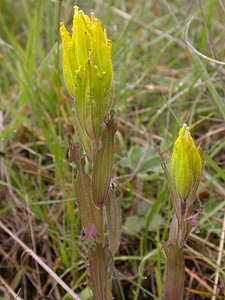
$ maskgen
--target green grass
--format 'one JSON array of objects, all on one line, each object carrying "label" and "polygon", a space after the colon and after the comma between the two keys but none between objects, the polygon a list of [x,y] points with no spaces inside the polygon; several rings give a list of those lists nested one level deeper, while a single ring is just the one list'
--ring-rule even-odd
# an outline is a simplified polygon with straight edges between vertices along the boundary
[{"label": "green grass", "polygon": [[[61,61],[61,42],[58,35],[60,21],[64,21],[67,27],[71,29],[73,10],[75,3],[88,14],[93,11],[108,30],[108,37],[113,40],[113,60],[115,95],[115,107],[119,130],[116,135],[116,146],[114,180],[122,193],[123,229],[121,244],[115,259],[114,290],[115,299],[160,299],[163,289],[163,280],[165,263],[160,243],[167,240],[172,211],[170,199],[157,151],[158,145],[169,159],[180,125],[186,123],[191,126],[194,137],[207,152],[199,195],[204,207],[201,217],[201,232],[198,236],[193,232],[185,248],[186,270],[185,299],[213,299],[213,283],[218,273],[217,299],[224,299],[225,266],[224,259],[225,252],[222,231],[224,231],[225,193],[224,183],[225,113],[224,69],[190,50],[184,40],[184,31],[192,16],[200,18],[202,23],[194,19],[190,25],[188,36],[193,46],[203,54],[219,61],[225,61],[224,42],[225,11],[218,1],[148,1],[108,0],[101,4],[96,1],[0,0],[0,24],[1,28],[0,47],[0,153],[1,157],[0,190],[0,221],[43,260],[82,300],[89,299],[88,280],[86,272],[86,248],[82,239],[81,219],[74,198],[74,179],[73,168],[67,156],[70,139],[76,139],[73,127],[72,103],[64,83]],[[0,299],[14,299],[16,294],[23,299],[35,299],[48,296],[54,299],[73,299],[60,284],[56,285],[54,279],[43,269],[1,228],[0,233]],[[203,25],[204,20],[211,35],[209,39]]]}]

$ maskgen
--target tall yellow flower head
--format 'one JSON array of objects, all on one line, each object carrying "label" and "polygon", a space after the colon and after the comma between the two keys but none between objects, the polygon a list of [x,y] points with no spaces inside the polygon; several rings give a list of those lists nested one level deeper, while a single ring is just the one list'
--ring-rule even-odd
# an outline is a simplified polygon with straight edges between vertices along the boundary
[{"label": "tall yellow flower head", "polygon": [[202,154],[202,150],[196,146],[194,141],[189,130],[189,128],[185,123],[180,130],[179,135],[174,145],[174,150],[171,158],[170,167],[170,173],[174,186],[176,192],[181,200],[186,200],[193,189],[196,191],[199,183],[202,172],[203,164]]},{"label": "tall yellow flower head", "polygon": [[65,80],[69,91],[74,98],[76,98],[76,91],[79,86],[79,81],[77,79],[77,73],[87,72],[86,67],[87,61],[91,62],[96,68],[99,78],[105,82],[105,90],[107,93],[110,89],[112,84],[112,70],[111,55],[112,41],[107,39],[106,30],[103,30],[100,20],[95,17],[93,12],[91,15],[91,19],[86,15],[75,5],[72,32],[72,37],[67,30],[63,22],[61,24],[60,32],[63,44],[63,67]]},{"label": "tall yellow flower head", "polygon": [[92,13],[90,18],[75,6],[72,31],[72,36],[67,30],[62,22],[60,32],[63,44],[63,67],[64,75],[67,87],[70,93],[75,100],[75,106],[76,126],[78,134],[89,158],[92,159],[92,151],[90,147],[91,142],[99,138],[102,131],[102,122],[108,119],[108,114],[111,108],[113,100],[112,69],[111,55],[112,41],[107,39],[106,30],[102,28],[101,22]]}]

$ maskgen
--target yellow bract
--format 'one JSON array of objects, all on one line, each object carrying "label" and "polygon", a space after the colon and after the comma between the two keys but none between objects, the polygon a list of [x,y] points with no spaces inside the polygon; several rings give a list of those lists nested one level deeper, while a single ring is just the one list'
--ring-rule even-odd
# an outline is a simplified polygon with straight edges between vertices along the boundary
[{"label": "yellow bract", "polygon": [[88,71],[86,67],[86,61],[93,62],[93,66],[97,66],[100,78],[104,81],[105,94],[110,90],[112,83],[112,68],[111,57],[112,41],[107,39],[106,31],[102,27],[100,20],[96,18],[92,12],[91,19],[86,15],[76,6],[73,19],[72,36],[70,36],[63,23],[61,25],[60,32],[63,44],[63,67],[65,80],[69,91],[74,98],[76,97],[76,89],[79,88],[79,82],[76,78],[76,73],[82,74],[81,76],[88,76]]},{"label": "yellow bract", "polygon": [[174,149],[171,160],[170,165],[170,172],[173,182],[175,189],[179,196],[181,200],[186,200],[192,189],[197,187],[199,183],[202,172],[203,163],[202,158],[202,151],[196,145],[186,124],[179,130],[179,135],[174,145]]}]

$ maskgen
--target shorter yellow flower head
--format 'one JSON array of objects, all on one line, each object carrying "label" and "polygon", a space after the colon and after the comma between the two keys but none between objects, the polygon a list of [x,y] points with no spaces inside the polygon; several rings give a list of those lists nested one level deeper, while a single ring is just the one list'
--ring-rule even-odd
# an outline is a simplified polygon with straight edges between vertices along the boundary
[{"label": "shorter yellow flower head", "polygon": [[175,190],[179,196],[179,199],[186,200],[193,189],[197,190],[200,179],[202,172],[203,165],[202,152],[200,148],[196,147],[195,143],[189,131],[189,128],[185,123],[181,129],[180,129],[178,138],[175,142],[170,164],[170,173],[174,186]]}]

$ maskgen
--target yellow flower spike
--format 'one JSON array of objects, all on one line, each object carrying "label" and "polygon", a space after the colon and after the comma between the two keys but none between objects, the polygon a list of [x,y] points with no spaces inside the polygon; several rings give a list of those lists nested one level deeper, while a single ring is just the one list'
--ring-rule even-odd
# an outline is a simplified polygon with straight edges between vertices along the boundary
[{"label": "yellow flower spike", "polygon": [[[84,68],[85,63],[89,58],[89,53],[91,49],[93,64],[97,66],[101,75],[103,74],[107,74],[107,81],[106,90],[110,89],[112,82],[112,68],[111,57],[112,41],[107,39],[106,30],[103,30],[101,23],[99,19],[95,18],[94,13],[91,14],[91,19],[86,15],[75,5],[75,10],[74,15],[72,31],[72,37],[70,36],[63,23],[61,23],[60,33],[62,38],[63,44],[63,66],[66,71],[69,69],[73,71],[73,74],[81,68]],[[68,84],[68,80],[70,81],[72,77],[67,78],[67,71],[65,75],[66,83]],[[74,95],[73,88],[71,92],[69,85],[68,88],[73,97]]]},{"label": "yellow flower spike", "polygon": [[[74,88],[75,86],[77,89],[77,82],[75,82],[75,73],[81,69],[84,71],[86,62],[91,59],[92,63],[99,69],[99,76],[104,77],[105,83],[105,90],[106,94],[110,90],[112,83],[112,68],[111,57],[112,41],[107,39],[106,30],[103,30],[100,20],[95,17],[93,12],[91,15],[91,19],[75,6],[72,33],[72,37],[70,36],[63,23],[61,23],[60,33],[62,38],[63,46],[63,66],[66,83],[69,91],[73,97],[77,97]],[[91,51],[91,57],[89,56]]]},{"label": "yellow flower spike", "polygon": [[108,119],[113,100],[113,92],[112,77],[113,77],[111,57],[112,41],[107,39],[106,30],[103,29],[101,23],[94,15],[94,13],[91,14],[91,19],[75,6],[72,31],[72,37],[67,31],[63,23],[61,25],[60,32],[63,44],[63,67],[64,75],[67,87],[70,93],[75,100],[75,121],[78,134],[90,161],[93,161],[95,156],[94,152],[98,147],[101,144],[99,140],[102,130],[102,123]]},{"label": "yellow flower spike", "polygon": [[179,135],[174,145],[174,150],[171,158],[170,167],[170,173],[176,193],[177,193],[181,201],[181,214],[184,215],[186,207],[182,207],[182,201],[186,201],[190,194],[196,193],[202,172],[203,165],[202,152],[196,145],[186,124],[179,130]]}]

